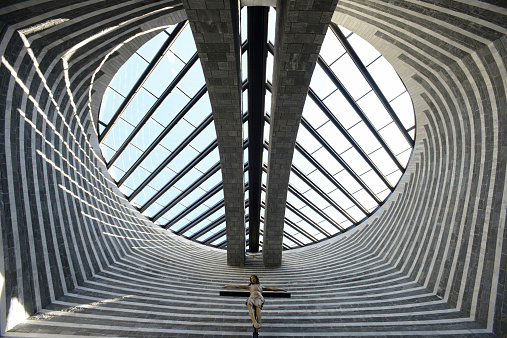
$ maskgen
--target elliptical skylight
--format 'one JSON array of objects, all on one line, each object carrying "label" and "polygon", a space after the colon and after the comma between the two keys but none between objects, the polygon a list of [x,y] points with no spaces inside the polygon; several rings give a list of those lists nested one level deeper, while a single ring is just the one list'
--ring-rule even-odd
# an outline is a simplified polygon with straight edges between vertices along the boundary
[{"label": "elliptical skylight", "polygon": [[[166,29],[142,46],[120,69],[105,92],[100,111],[98,128],[101,149],[109,171],[120,189],[133,206],[155,223],[187,238],[216,247],[226,248],[225,214],[220,166],[212,113],[203,75],[189,25],[182,23]],[[382,55],[357,35],[342,28],[331,26],[326,36],[305,105],[294,156],[287,201],[283,244],[285,249],[308,245],[336,235],[358,224],[384,203],[403,173],[412,151],[415,121],[410,97],[399,77]],[[270,9],[269,17],[266,68],[266,95],[255,99],[265,100],[264,127],[264,149],[261,155],[260,234],[260,247],[262,242],[270,110],[274,31],[274,10]],[[244,111],[246,228],[248,232],[250,214],[249,175],[250,171],[248,125],[249,70],[246,66],[251,46],[243,33],[243,49]],[[242,11],[242,22],[246,24],[246,7]],[[246,33],[247,25],[243,23],[242,31]]]}]

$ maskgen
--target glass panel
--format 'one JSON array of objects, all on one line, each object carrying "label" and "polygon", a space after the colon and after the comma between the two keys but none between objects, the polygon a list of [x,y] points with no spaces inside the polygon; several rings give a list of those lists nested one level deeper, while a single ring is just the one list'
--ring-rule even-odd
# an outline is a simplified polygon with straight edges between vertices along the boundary
[{"label": "glass panel", "polygon": [[109,124],[111,119],[116,112],[119,107],[124,100],[124,97],[119,94],[108,86],[105,92],[103,98],[100,108],[99,116],[101,121],[106,124]]},{"label": "glass panel", "polygon": [[152,117],[165,127],[166,127],[183,108],[187,104],[189,100],[187,96],[177,89],[172,91],[160,105]]},{"label": "glass panel", "polygon": [[121,170],[126,171],[131,167],[132,163],[136,161],[141,155],[142,151],[137,148],[134,145],[130,144],[126,147],[125,151],[120,155],[120,156],[116,162],[115,160],[115,166],[116,166],[121,169]]},{"label": "glass panel", "polygon": [[377,167],[384,175],[385,176],[397,169],[397,167],[384,149],[379,149],[379,150],[375,152],[370,155],[370,159],[374,162]]},{"label": "glass panel", "polygon": [[173,43],[171,47],[171,51],[177,56],[185,62],[187,62],[196,52],[196,48],[195,44],[191,30],[190,25],[187,24],[186,26],[174,43]]},{"label": "glass panel", "polygon": [[381,54],[371,45],[359,36],[357,34],[353,34],[347,39],[350,44],[364,65],[364,66],[368,66],[371,62],[378,58]]},{"label": "glass panel", "polygon": [[339,91],[335,91],[334,93],[324,100],[324,102],[329,109],[345,128],[347,129],[359,122],[361,120],[355,111],[349,104],[343,95]]},{"label": "glass panel", "polygon": [[268,41],[270,41],[274,46],[275,38],[275,33],[276,15],[276,11],[274,8],[270,7],[268,14]]},{"label": "glass panel", "polygon": [[125,140],[130,134],[134,128],[131,124],[127,123],[124,119],[120,118],[115,124],[111,131],[108,135],[103,142],[107,144],[110,148],[117,149],[122,145]]},{"label": "glass panel", "polygon": [[337,38],[331,29],[328,29],[323,43],[320,51],[320,55],[329,66],[345,53],[345,49],[343,47],[339,42]]},{"label": "glass panel", "polygon": [[210,103],[208,94],[206,93],[192,108],[190,111],[185,114],[185,119],[194,126],[198,126],[204,119],[212,113],[212,111]]},{"label": "glass panel", "polygon": [[120,93],[121,95],[126,96],[148,65],[148,63],[137,54],[133,54],[118,71],[111,81],[110,86]]},{"label": "glass panel", "polygon": [[319,65],[317,64],[314,71],[310,85],[311,89],[315,92],[320,99],[323,99],[336,89],[335,85],[329,78]]},{"label": "glass panel", "polygon": [[300,152],[296,150],[294,153],[293,158],[293,165],[294,165],[306,175],[310,173],[315,170],[315,168]]},{"label": "glass panel", "polygon": [[190,147],[186,147],[169,163],[169,167],[173,170],[177,172],[179,172],[195,158],[198,154],[198,152],[194,149]]},{"label": "glass panel", "polygon": [[307,97],[303,111],[303,117],[316,129],[317,129],[323,124],[329,121],[327,117],[311,98]]},{"label": "glass panel", "polygon": [[381,102],[373,92],[366,95],[357,102],[369,120],[377,130],[392,122],[391,117],[385,109]]},{"label": "glass panel", "polygon": [[205,81],[200,61],[198,60],[192,67],[185,75],[182,80],[178,84],[178,88],[180,88],[184,93],[190,97],[192,97],[205,85]]},{"label": "glass panel", "polygon": [[370,169],[369,165],[358,152],[356,149],[352,148],[342,154],[342,158],[357,175],[361,175],[362,174]]},{"label": "glass panel", "polygon": [[205,148],[216,139],[215,127],[213,122],[200,132],[197,136],[190,144],[195,149],[200,152],[204,151]]},{"label": "glass panel", "polygon": [[178,124],[175,125],[173,129],[169,132],[161,142],[163,146],[172,151],[174,151],[195,129],[194,127],[184,120],[180,120]]},{"label": "glass panel", "polygon": [[364,122],[361,122],[356,125],[348,130],[350,134],[355,140],[367,155],[368,154],[376,150],[381,147],[380,143],[377,140],[372,133],[365,124]]},{"label": "glass panel", "polygon": [[242,81],[245,81],[248,77],[248,66],[247,68],[248,62],[248,51],[244,51],[242,55]]},{"label": "glass panel", "polygon": [[321,147],[320,143],[303,127],[302,127],[298,129],[297,141],[304,149],[310,153],[312,153],[316,150]]},{"label": "glass panel", "polygon": [[415,125],[415,117],[413,109],[413,105],[409,93],[405,92],[390,102],[391,106],[402,123],[405,128],[408,129]]},{"label": "glass panel", "polygon": [[400,153],[410,147],[406,140],[394,122],[379,131],[379,133],[383,138],[387,144],[394,154]]},{"label": "glass panel", "polygon": [[333,124],[327,123],[319,129],[319,132],[329,145],[335,150],[337,154],[341,154],[352,146],[349,142],[336,128]]},{"label": "glass panel", "polygon": [[356,67],[354,63],[348,54],[342,57],[331,66],[331,69],[335,74],[353,98],[355,100],[359,99],[363,95],[370,90],[370,86],[364,78],[361,73]]},{"label": "glass panel", "polygon": [[140,49],[137,50],[137,52],[141,57],[145,59],[149,62],[151,62],[156,53],[157,53],[163,44],[168,38],[170,36],[163,31],[162,31],[143,45]]},{"label": "glass panel", "polygon": [[392,99],[400,94],[406,90],[405,87],[394,69],[384,57],[381,57],[370,65],[367,69],[372,77],[388,101],[392,100]]},{"label": "glass panel", "polygon": [[318,161],[320,165],[326,169],[331,175],[334,175],[340,171],[344,169],[343,168],[333,156],[323,148],[321,148],[312,154],[313,158]]},{"label": "glass panel", "polygon": [[273,83],[272,74],[273,74],[273,70],[274,58],[272,54],[268,52],[266,66],[266,79],[269,83]]},{"label": "glass panel", "polygon": [[180,60],[172,53],[168,52],[161,60],[143,86],[149,91],[158,97],[162,94],[167,87],[174,79],[182,69],[185,64]]},{"label": "glass panel", "polygon": [[316,170],[309,175],[308,174],[308,178],[320,188],[324,193],[328,193],[332,191],[336,188],[334,184],[325,177],[320,171]]},{"label": "glass panel", "polygon": [[161,125],[154,120],[150,118],[146,123],[144,127],[139,131],[132,141],[132,144],[144,151],[148,148],[158,135],[162,132],[163,128]]},{"label": "glass panel", "polygon": [[122,114],[122,118],[134,125],[137,125],[142,118],[146,115],[146,113],[152,106],[155,103],[156,99],[153,95],[148,92],[142,87]]}]

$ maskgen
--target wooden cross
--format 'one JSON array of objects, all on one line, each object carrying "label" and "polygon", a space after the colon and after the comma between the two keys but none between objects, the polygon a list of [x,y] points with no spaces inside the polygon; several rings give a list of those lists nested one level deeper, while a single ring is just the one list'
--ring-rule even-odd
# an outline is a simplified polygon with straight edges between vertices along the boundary
[{"label": "wooden cross", "polygon": [[[223,290],[218,294],[221,296],[239,297],[243,297],[247,298],[250,297],[250,292],[246,291],[235,291]],[[267,291],[265,291],[261,294],[266,298],[289,298],[291,297],[291,293],[287,292]],[[258,338],[258,329],[254,327],[253,329],[253,333],[252,337],[254,338]]]}]

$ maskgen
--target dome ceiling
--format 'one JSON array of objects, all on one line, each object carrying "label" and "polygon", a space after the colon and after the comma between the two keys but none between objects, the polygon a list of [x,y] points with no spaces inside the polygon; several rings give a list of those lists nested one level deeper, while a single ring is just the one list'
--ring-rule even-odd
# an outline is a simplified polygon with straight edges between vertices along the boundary
[{"label": "dome ceiling", "polygon": [[[142,46],[120,69],[107,88],[101,106],[98,125],[100,145],[108,170],[120,189],[133,206],[155,223],[185,237],[214,247],[225,248],[227,244],[222,179],[214,123],[203,74],[189,25],[185,22],[167,28]],[[357,35],[341,27],[330,25],[312,79],[296,142],[286,205],[283,247],[287,249],[308,245],[339,234],[358,224],[372,214],[388,197],[403,174],[411,154],[415,135],[415,122],[411,99],[405,87],[392,67],[380,53]],[[242,11],[242,49],[245,183],[246,229],[248,234],[251,222],[257,223],[260,248],[262,244],[269,134],[275,10],[266,10],[262,14],[248,13],[245,6]]]}]

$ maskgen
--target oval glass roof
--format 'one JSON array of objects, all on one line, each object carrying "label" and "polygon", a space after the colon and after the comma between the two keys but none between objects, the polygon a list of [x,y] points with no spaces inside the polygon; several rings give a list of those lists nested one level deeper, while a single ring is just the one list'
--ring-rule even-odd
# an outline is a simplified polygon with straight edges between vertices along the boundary
[{"label": "oval glass roof", "polygon": [[[226,248],[224,197],[215,129],[203,74],[189,25],[185,22],[167,28],[142,46],[119,70],[105,91],[100,110],[98,126],[100,147],[110,174],[131,204],[153,222],[182,236],[207,245]],[[357,35],[341,27],[331,25],[328,31],[313,75],[300,126],[293,161],[286,206],[283,247],[287,249],[308,245],[336,235],[358,224],[374,212],[390,194],[403,174],[411,154],[415,133],[415,122],[412,102],[405,87],[392,67],[379,52]],[[250,213],[258,212],[259,234],[261,248],[262,240],[268,151],[275,12],[272,8],[266,21],[267,31],[261,47],[267,50],[267,56],[258,67],[249,63],[248,53],[255,53],[256,42],[248,40],[247,13],[244,7],[242,13],[243,114],[244,118],[246,231],[249,231]],[[254,135],[249,137],[249,121],[255,117],[249,113],[249,86],[255,85],[248,75],[259,71],[257,67],[265,71],[264,97],[253,99],[265,101],[258,131],[250,127],[250,133],[261,134],[264,140],[259,139],[261,151],[256,160],[252,160]],[[253,174],[260,175],[258,201],[250,201],[250,181],[254,182]]]}]

